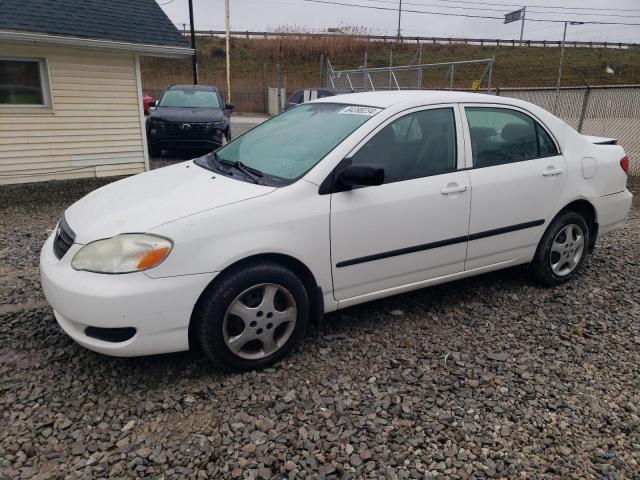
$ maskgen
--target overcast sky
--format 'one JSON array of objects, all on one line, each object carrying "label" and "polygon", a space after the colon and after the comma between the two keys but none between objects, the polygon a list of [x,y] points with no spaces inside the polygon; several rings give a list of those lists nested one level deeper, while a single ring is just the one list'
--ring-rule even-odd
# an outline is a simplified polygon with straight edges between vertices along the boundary
[{"label": "overcast sky", "polygon": [[[303,0],[230,0],[232,30],[273,30],[279,28],[316,31],[332,27],[350,26],[363,29],[372,34],[396,34],[398,12],[344,6],[310,3]],[[640,24],[640,0],[531,0],[526,18],[539,19],[633,23]],[[404,12],[402,16],[402,31],[404,35],[443,36],[498,38],[519,38],[520,22],[504,25],[501,20],[472,18]],[[435,12],[499,17],[518,8],[509,0],[472,0],[465,2],[458,0],[403,0],[403,9]],[[569,26],[567,36],[568,40],[640,42],[640,26],[629,25],[587,24]],[[193,0],[196,29],[224,30],[224,0]],[[532,21],[526,21],[524,39],[557,39],[562,37],[563,24]],[[188,24],[188,0],[157,0],[169,17],[181,28],[184,22]],[[337,2],[397,9],[398,0],[333,0]],[[577,7],[573,10],[551,9],[544,6]],[[611,10],[590,11],[588,7]]]}]

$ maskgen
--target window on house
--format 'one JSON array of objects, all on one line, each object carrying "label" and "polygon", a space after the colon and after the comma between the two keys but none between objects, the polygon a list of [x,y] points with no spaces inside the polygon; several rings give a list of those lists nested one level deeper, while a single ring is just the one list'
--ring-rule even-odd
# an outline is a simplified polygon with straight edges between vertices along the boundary
[{"label": "window on house", "polygon": [[36,59],[22,59],[0,58],[0,106],[5,105],[26,105],[45,106],[47,103],[44,86],[44,74],[43,61]]}]

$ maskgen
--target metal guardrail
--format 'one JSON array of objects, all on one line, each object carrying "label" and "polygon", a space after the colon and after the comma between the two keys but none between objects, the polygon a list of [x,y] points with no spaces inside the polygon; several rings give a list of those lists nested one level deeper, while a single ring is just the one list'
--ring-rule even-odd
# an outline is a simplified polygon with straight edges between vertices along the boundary
[{"label": "metal guardrail", "polygon": [[[452,37],[406,36],[398,37],[394,35],[374,35],[352,34],[302,32],[235,31],[231,31],[231,35],[235,37],[254,38],[283,38],[288,37],[301,38],[346,37],[368,41],[411,43],[463,44],[485,46],[561,47],[562,40],[527,40],[476,38]],[[573,41],[566,41],[564,47],[587,48],[612,48],[616,49],[631,48],[640,48],[640,43],[615,42]],[[212,37],[223,36],[227,33],[223,30],[195,30],[196,36],[205,37]],[[190,32],[186,30],[180,30],[183,35],[189,36]]]}]

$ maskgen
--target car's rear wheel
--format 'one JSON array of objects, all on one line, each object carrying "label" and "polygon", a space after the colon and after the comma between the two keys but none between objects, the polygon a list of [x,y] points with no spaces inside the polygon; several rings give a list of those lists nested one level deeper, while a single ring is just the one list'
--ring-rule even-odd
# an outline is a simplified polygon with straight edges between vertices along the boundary
[{"label": "car's rear wheel", "polygon": [[576,274],[586,258],[589,242],[589,229],[586,220],[578,213],[571,211],[566,211],[559,214],[550,224],[542,238],[530,267],[535,278],[541,283],[548,286],[554,286],[566,282]]},{"label": "car's rear wheel", "polygon": [[309,315],[309,298],[303,283],[290,269],[274,263],[265,262],[226,273],[204,294],[194,316],[193,332],[198,345],[207,357],[216,365],[227,370],[242,371],[264,368],[273,364],[287,355],[304,334]]}]

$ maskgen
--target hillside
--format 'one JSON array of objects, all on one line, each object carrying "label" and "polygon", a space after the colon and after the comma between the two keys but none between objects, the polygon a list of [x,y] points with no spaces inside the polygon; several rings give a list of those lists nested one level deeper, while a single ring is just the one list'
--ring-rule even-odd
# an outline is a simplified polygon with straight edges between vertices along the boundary
[{"label": "hillside", "polygon": [[[276,86],[275,67],[279,62],[288,93],[302,87],[319,85],[320,55],[324,52],[336,69],[356,68],[362,64],[366,50],[370,67],[389,66],[389,51],[393,49],[393,65],[404,65],[418,62],[418,44],[410,43],[367,41],[344,37],[324,37],[305,39],[287,37],[272,39],[232,38],[232,58],[233,100],[241,111],[261,111],[264,106],[263,92],[265,86]],[[422,63],[430,63],[487,58],[495,55],[496,65],[493,75],[493,85],[499,88],[510,87],[555,86],[559,57],[559,47],[520,47],[422,44]],[[565,48],[565,64],[562,86],[616,84],[640,83],[640,49],[571,48]],[[158,58],[145,58],[142,63],[143,89],[156,95],[169,83],[191,83],[190,61]],[[198,47],[200,82],[214,84],[226,91],[224,38],[198,38]],[[472,80],[480,77],[483,69],[478,66],[456,67],[454,82],[455,88],[470,88]],[[441,88],[445,86],[446,69],[439,69],[424,75],[423,88]],[[607,66],[616,73],[606,73]]]}]

